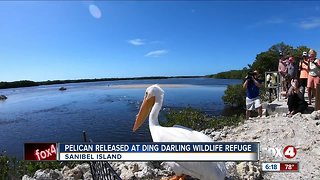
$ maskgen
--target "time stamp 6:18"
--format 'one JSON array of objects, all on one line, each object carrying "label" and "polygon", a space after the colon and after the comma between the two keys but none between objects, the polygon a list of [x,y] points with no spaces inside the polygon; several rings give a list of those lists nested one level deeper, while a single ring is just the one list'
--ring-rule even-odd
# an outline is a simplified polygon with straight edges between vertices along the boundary
[{"label": "time stamp 6:18", "polygon": [[274,163],[262,163],[262,169],[263,171],[276,172],[298,172],[299,168],[299,163],[297,162],[276,162]]}]

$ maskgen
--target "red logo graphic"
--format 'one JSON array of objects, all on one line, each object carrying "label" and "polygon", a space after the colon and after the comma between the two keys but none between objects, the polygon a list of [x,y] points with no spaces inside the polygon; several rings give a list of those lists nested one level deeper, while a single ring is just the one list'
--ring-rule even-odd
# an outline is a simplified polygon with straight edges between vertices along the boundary
[{"label": "red logo graphic", "polygon": [[25,160],[35,160],[39,161],[44,160],[56,160],[57,154],[57,150],[56,143],[25,143],[25,157],[24,155]]},{"label": "red logo graphic", "polygon": [[286,146],[283,151],[283,153],[285,157],[290,159],[295,157],[297,153],[297,151],[295,147],[290,145],[288,146]]}]

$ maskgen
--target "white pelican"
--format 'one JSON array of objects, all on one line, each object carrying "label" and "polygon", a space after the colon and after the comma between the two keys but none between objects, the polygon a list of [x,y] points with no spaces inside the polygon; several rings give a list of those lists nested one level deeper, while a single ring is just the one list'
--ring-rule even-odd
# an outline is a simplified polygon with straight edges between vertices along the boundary
[{"label": "white pelican", "polygon": [[[158,116],[160,110],[163,102],[164,92],[158,85],[152,85],[146,89],[146,93],[135,122],[133,129],[134,132],[141,126],[149,114],[149,127],[153,141],[156,142],[213,142],[213,140],[204,134],[185,127],[176,125],[172,127],[163,127],[159,125]],[[201,180],[222,180],[225,178],[226,174],[225,164],[222,162],[166,162],[166,164],[170,166],[176,175],[173,179],[177,180],[184,179],[186,174],[188,175]]]}]

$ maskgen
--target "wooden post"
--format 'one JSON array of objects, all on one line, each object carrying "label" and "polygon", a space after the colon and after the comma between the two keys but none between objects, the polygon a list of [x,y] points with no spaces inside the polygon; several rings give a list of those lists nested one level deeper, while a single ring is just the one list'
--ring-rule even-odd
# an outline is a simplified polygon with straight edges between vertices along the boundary
[{"label": "wooden post", "polygon": [[320,83],[318,83],[316,87],[316,91],[315,104],[315,110],[320,110]]}]

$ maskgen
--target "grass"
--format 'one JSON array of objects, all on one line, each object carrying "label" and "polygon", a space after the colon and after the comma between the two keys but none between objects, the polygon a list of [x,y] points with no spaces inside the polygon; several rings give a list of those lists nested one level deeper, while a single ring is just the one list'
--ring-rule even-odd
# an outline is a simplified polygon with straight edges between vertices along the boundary
[{"label": "grass", "polygon": [[238,126],[240,122],[244,122],[244,118],[243,115],[223,116],[209,116],[203,113],[199,110],[195,109],[189,107],[181,110],[171,110],[165,114],[167,121],[161,122],[161,125],[169,127],[175,125],[181,125],[198,131],[210,128],[218,129],[222,129],[226,126]]}]

